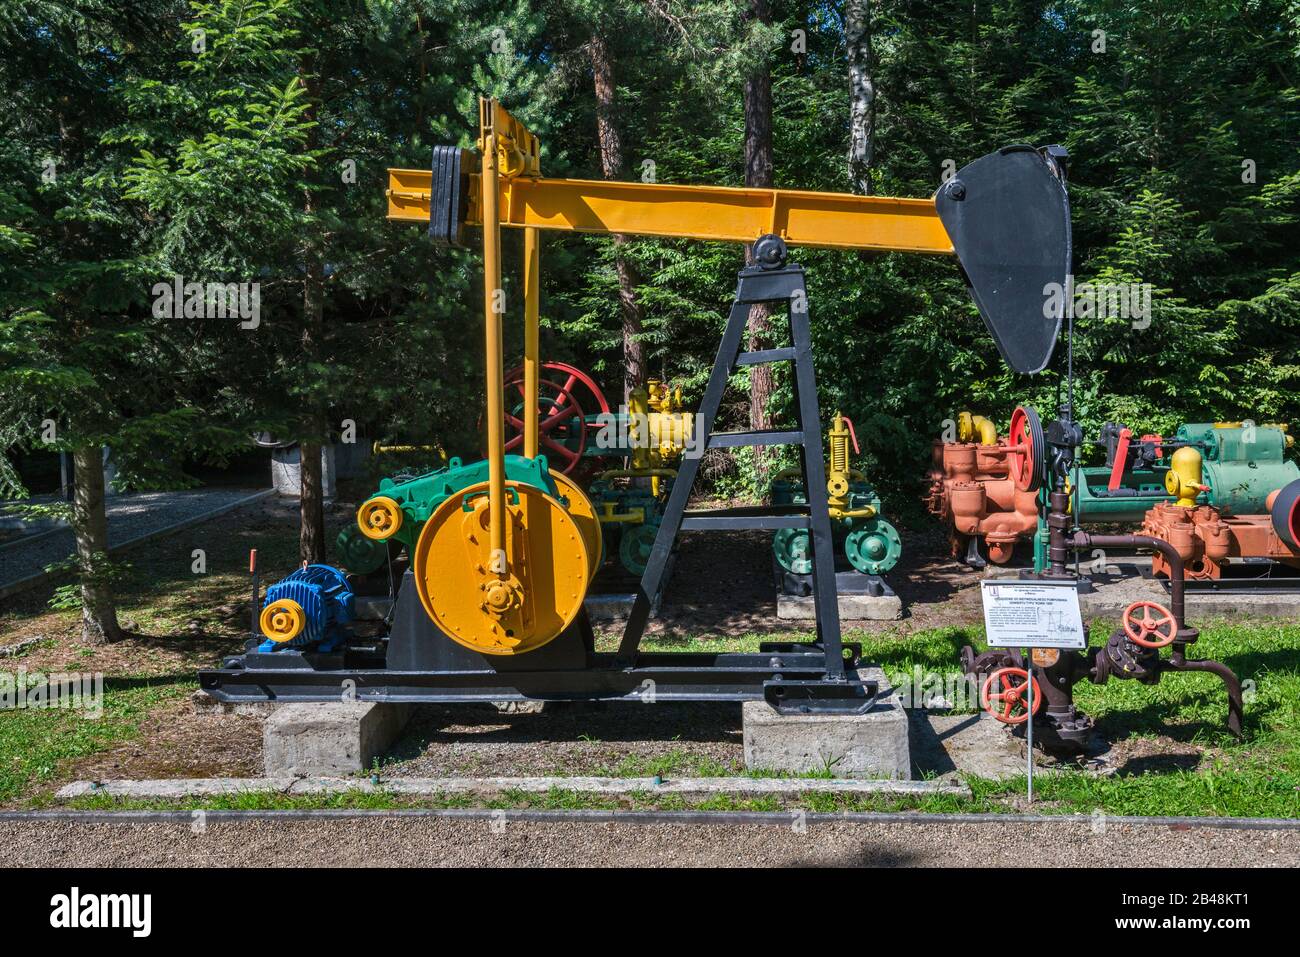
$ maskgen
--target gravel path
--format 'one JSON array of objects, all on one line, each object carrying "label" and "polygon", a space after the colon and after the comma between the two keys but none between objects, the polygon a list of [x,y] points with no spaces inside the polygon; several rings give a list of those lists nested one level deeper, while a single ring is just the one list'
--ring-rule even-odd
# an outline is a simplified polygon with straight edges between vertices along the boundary
[{"label": "gravel path", "polygon": [[[223,488],[170,492],[141,492],[115,495],[106,500],[110,549],[182,522],[193,521],[228,508],[260,491],[254,488]],[[75,551],[75,539],[71,529],[65,527],[43,534],[36,534],[15,540],[0,547],[0,593],[26,578],[41,573],[44,567],[69,557]]]},{"label": "gravel path", "polygon": [[[773,824],[712,824],[593,822],[572,819],[529,821],[378,815],[363,818],[253,819],[212,821],[201,827],[188,821],[153,823],[103,823],[76,821],[0,822],[0,864],[6,867],[57,866],[477,866],[572,866],[595,865],[670,866],[964,866],[977,867],[1064,866],[1294,867],[1300,864],[1300,832],[1111,824],[1099,834],[1088,823],[981,823],[807,822],[805,829]],[[1032,836],[1036,854],[1025,860],[1025,837]]]}]

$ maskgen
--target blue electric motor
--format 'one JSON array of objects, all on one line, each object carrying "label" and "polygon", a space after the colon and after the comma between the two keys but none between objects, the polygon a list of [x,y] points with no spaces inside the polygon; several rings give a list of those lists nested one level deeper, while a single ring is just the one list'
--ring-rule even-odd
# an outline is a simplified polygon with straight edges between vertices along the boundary
[{"label": "blue electric motor", "polygon": [[352,620],[354,611],[354,597],[343,572],[329,565],[309,565],[298,570],[267,588],[265,600],[259,619],[260,628],[265,640],[256,648],[260,653],[315,645],[319,651],[329,652],[338,646],[346,637],[344,626]]}]

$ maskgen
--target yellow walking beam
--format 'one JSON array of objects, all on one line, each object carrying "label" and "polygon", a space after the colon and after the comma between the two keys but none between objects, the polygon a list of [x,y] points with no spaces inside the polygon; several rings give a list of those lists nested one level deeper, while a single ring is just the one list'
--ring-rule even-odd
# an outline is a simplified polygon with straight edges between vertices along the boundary
[{"label": "yellow walking beam", "polygon": [[[932,199],[908,199],[806,191],[557,179],[500,176],[496,204],[502,226],[609,234],[616,233],[748,243],[767,233],[778,235],[789,245],[829,248],[866,249],[947,255],[955,253]],[[432,174],[429,170],[389,169],[388,219],[429,224]],[[483,224],[482,177],[469,175],[467,225]]]}]

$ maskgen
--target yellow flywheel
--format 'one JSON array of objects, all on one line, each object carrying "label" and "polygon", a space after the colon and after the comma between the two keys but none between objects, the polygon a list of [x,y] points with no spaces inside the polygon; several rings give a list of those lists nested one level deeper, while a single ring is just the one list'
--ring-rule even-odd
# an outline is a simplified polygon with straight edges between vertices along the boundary
[{"label": "yellow flywheel", "polygon": [[591,560],[591,578],[595,575],[603,561],[604,537],[594,506],[588,497],[570,477],[555,470],[550,470],[550,474],[559,492],[568,502],[568,510],[579,526]]},{"label": "yellow flywheel", "polygon": [[276,643],[285,643],[297,637],[306,626],[306,616],[302,607],[293,599],[280,599],[267,605],[262,611],[259,617],[260,628],[264,636]]},{"label": "yellow flywheel", "polygon": [[424,525],[415,550],[413,569],[417,593],[427,613],[443,634],[465,647],[484,654],[513,655],[535,650],[557,637],[578,615],[595,567],[579,521],[554,497],[534,486],[512,481],[506,483],[506,570],[503,574],[490,552],[488,483],[475,484],[443,502]]},{"label": "yellow flywheel", "polygon": [[400,505],[392,498],[385,496],[375,496],[362,504],[358,510],[357,517],[358,527],[365,537],[375,540],[386,540],[396,533],[403,525],[403,512]]}]

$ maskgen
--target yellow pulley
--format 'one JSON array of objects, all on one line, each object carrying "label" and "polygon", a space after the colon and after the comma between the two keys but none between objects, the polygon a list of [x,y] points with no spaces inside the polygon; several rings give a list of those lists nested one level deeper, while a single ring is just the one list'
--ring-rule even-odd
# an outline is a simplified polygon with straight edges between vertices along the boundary
[{"label": "yellow pulley", "polygon": [[293,640],[302,632],[306,624],[306,614],[297,602],[291,599],[279,599],[267,605],[262,611],[259,617],[260,629],[264,636],[276,643],[283,643]]},{"label": "yellow pulley", "polygon": [[[520,482],[506,482],[504,526],[505,556],[494,556],[491,549],[488,483],[475,484],[443,502],[428,519],[416,545],[413,568],[417,593],[427,613],[442,633],[468,649],[485,654],[506,655],[527,653],[549,643],[572,623],[580,611],[598,556],[588,547],[583,522],[544,490]],[[586,496],[572,496],[570,502],[584,502],[595,519]]]},{"label": "yellow pulley", "polygon": [[403,512],[398,502],[387,496],[375,496],[362,504],[358,510],[357,517],[358,527],[364,536],[373,540],[385,540],[393,536],[403,525]]},{"label": "yellow pulley", "polygon": [[593,578],[603,561],[604,538],[600,521],[593,504],[588,497],[570,477],[552,468],[550,475],[557,487],[558,492],[568,503],[568,512],[573,517],[581,531],[591,562],[591,574]]}]

